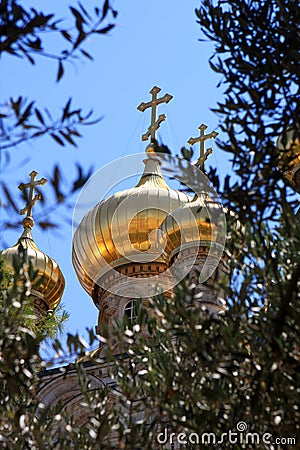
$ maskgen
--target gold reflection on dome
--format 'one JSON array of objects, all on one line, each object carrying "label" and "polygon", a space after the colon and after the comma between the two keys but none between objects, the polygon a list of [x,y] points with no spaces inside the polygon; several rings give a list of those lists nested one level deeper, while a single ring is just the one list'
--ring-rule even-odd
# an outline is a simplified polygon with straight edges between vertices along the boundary
[{"label": "gold reflection on dome", "polygon": [[[5,258],[5,262],[12,270],[14,258],[19,255],[19,246],[21,245],[27,252],[27,261],[29,267],[29,260],[32,264],[33,268],[37,273],[31,289],[32,295],[42,300],[47,304],[45,309],[54,310],[59,303],[63,294],[65,283],[64,277],[56,261],[38,249],[34,242],[29,228],[25,228],[23,233],[16,245],[3,251],[2,254]],[[35,287],[35,283],[37,283],[36,289]]]},{"label": "gold reflection on dome", "polygon": [[[199,195],[195,195],[192,201],[170,212],[160,227],[161,235],[161,242],[165,244],[165,253],[167,258],[171,258],[182,249],[199,245],[204,245],[209,247],[212,242],[223,244],[224,237],[218,231],[218,216],[220,212],[223,218],[224,209],[207,194],[203,192]],[[204,172],[204,165],[207,158],[212,152],[212,148],[205,150],[205,142],[209,139],[215,139],[219,134],[215,131],[205,134],[207,127],[203,122],[198,128],[200,132],[199,136],[195,138],[191,137],[187,142],[191,146],[196,143],[200,143],[200,155],[195,165]],[[224,229],[221,225],[220,230]]]},{"label": "gold reflection on dome", "polygon": [[159,160],[151,144],[147,149],[148,158],[144,160],[145,166],[143,175],[135,187],[117,193],[100,202],[88,212],[82,220],[74,235],[72,257],[75,270],[79,280],[84,289],[92,296],[93,287],[97,280],[111,268],[115,268],[127,263],[133,258],[142,262],[152,260],[166,262],[161,250],[157,231],[165,218],[170,211],[186,203],[191,199],[186,194],[170,188],[166,183],[161,173]]},{"label": "gold reflection on dome", "polygon": [[217,226],[215,220],[211,220],[211,208],[220,208],[217,203],[215,203],[206,196],[202,197],[195,196],[192,202],[176,209],[169,214],[161,225],[161,231],[163,239],[166,243],[165,248],[166,255],[170,258],[180,250],[192,246],[199,244],[207,245],[211,242],[218,242],[220,238],[219,234],[217,232]]}]

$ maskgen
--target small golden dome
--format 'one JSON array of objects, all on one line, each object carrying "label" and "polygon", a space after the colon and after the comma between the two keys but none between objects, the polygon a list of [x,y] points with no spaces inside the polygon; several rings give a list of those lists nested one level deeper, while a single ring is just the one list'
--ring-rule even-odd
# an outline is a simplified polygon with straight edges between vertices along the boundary
[{"label": "small golden dome", "polygon": [[151,143],[147,149],[147,159],[144,160],[145,166],[144,172],[138,184],[134,187],[117,193],[100,202],[84,216],[73,237],[73,248],[72,255],[73,263],[78,279],[85,290],[92,296],[94,286],[99,279],[112,268],[120,267],[132,261],[146,262],[153,261],[165,262],[160,245],[157,232],[161,224],[170,211],[184,204],[190,200],[189,195],[170,188],[166,183],[161,173],[159,160]]},{"label": "small golden dome", "polygon": [[[19,248],[21,245],[27,253],[27,263],[31,262],[34,270],[37,271],[37,275],[33,283],[32,294],[35,299],[39,299],[43,302],[39,302],[40,309],[45,311],[55,309],[59,303],[62,297],[65,285],[65,279],[56,261],[38,249],[34,242],[31,232],[31,228],[33,225],[33,219],[30,217],[26,217],[23,222],[24,230],[16,245],[3,251],[2,254],[4,256],[7,266],[13,270],[13,266],[14,258],[19,255]],[[36,287],[34,286],[35,282],[38,283]]]},{"label": "small golden dome", "polygon": [[291,127],[281,134],[277,140],[276,145],[280,152],[279,155],[278,165],[280,169],[295,191],[300,192],[300,138],[296,136],[296,129],[293,127]]},{"label": "small golden dome", "polygon": [[[176,254],[182,249],[193,247],[199,245],[209,246],[212,242],[223,245],[225,238],[224,217],[224,210],[221,205],[213,201],[208,194],[204,193],[199,196],[195,195],[194,199],[189,203],[172,211],[166,218],[160,227],[162,238],[162,246],[165,241],[165,252],[168,258],[172,258]],[[219,220],[221,220],[220,226],[217,225]]]}]

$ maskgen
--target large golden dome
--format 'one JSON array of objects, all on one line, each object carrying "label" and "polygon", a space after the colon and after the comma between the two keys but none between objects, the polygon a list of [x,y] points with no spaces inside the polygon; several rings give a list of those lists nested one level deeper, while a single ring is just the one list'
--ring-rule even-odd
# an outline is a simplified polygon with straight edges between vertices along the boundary
[{"label": "large golden dome", "polygon": [[33,239],[31,231],[33,225],[33,221],[31,217],[27,217],[23,222],[24,226],[24,230],[18,241],[14,246],[3,251],[2,254],[4,256],[6,265],[13,270],[14,259],[20,255],[19,250],[24,249],[26,253],[26,262],[28,269],[31,262],[33,270],[37,272],[35,279],[32,283],[31,295],[35,298],[35,303],[39,310],[42,311],[52,310],[56,308],[62,297],[65,285],[65,279],[56,261],[40,250],[37,247]]},{"label": "large golden dome", "polygon": [[190,201],[190,197],[184,193],[170,188],[166,183],[161,173],[159,159],[155,152],[154,147],[150,144],[147,149],[147,158],[144,162],[145,166],[144,172],[138,184],[134,187],[117,193],[98,203],[84,216],[74,235],[72,257],[75,270],[79,280],[84,289],[92,296],[94,287],[98,280],[112,268],[123,266],[132,261],[141,262],[157,261],[166,262],[160,246],[157,230],[170,211]]}]

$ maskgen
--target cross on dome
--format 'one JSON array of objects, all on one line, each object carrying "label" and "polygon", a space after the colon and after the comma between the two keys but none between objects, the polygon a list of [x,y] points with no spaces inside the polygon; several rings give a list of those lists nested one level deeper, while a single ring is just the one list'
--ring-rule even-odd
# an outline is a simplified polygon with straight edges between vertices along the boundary
[{"label": "cross on dome", "polygon": [[208,127],[207,125],[203,124],[201,124],[198,128],[200,131],[200,136],[196,138],[191,137],[187,142],[191,146],[198,142],[200,143],[200,155],[195,165],[201,169],[203,172],[204,170],[204,165],[205,161],[207,158],[212,152],[212,148],[207,149],[205,153],[205,141],[211,138],[213,138],[213,139],[217,137],[219,133],[215,131],[213,131],[210,133],[205,135],[205,131]]},{"label": "cross on dome", "polygon": [[150,93],[152,96],[152,100],[147,103],[143,102],[136,108],[140,111],[143,112],[147,109],[151,107],[152,108],[151,115],[151,123],[146,133],[142,135],[142,141],[146,141],[151,137],[152,142],[156,137],[156,131],[159,127],[161,122],[166,119],[166,115],[164,114],[159,115],[158,119],[156,119],[157,106],[162,103],[167,103],[174,97],[167,93],[161,98],[157,98],[157,94],[162,90],[159,87],[155,86],[151,89]]},{"label": "cross on dome", "polygon": [[34,223],[32,217],[32,211],[33,207],[37,201],[41,199],[41,194],[35,194],[35,187],[41,185],[47,184],[47,179],[43,178],[36,180],[36,176],[37,176],[39,172],[33,171],[29,174],[30,178],[30,183],[22,183],[17,187],[26,194],[27,194],[26,190],[29,189],[29,192],[27,202],[24,208],[20,210],[20,215],[24,215],[27,211],[26,218],[22,221],[25,227],[25,221],[27,226],[28,218],[32,219],[28,225],[32,227]]}]

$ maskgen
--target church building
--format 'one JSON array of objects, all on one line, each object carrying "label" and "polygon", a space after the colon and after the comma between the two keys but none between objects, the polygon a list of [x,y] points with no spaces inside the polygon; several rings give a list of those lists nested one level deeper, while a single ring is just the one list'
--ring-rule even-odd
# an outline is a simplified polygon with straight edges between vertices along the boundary
[{"label": "church building", "polygon": [[[185,192],[170,187],[163,175],[162,165],[169,155],[160,153],[156,140],[157,129],[166,118],[164,114],[157,116],[158,105],[169,102],[172,98],[168,93],[159,98],[160,88],[154,86],[150,92],[151,100],[138,106],[141,113],[151,108],[151,124],[141,140],[149,141],[145,148],[144,171],[136,185],[100,200],[82,219],[73,236],[72,253],[73,266],[81,286],[91,297],[98,315],[96,333],[101,336],[103,331],[125,316],[131,321],[135,321],[135,302],[139,299],[149,315],[154,314],[148,299],[161,293],[170,299],[174,294],[174,288],[183,278],[194,287],[198,304],[210,314],[217,315],[226,313],[226,301],[224,292],[220,286],[228,277],[230,256],[226,249],[226,222],[225,217],[228,213],[209,191],[202,186],[194,192]],[[38,318],[57,307],[63,295],[65,280],[58,264],[36,246],[32,232],[33,224],[32,209],[39,197],[35,192],[35,187],[46,183],[45,179],[36,180],[37,172],[30,173],[30,183],[19,185],[19,189],[29,189],[27,206],[20,212],[27,215],[23,221],[23,231],[16,245],[2,252],[8,265],[12,266],[14,255],[18,254],[20,243],[27,252],[27,257],[43,281],[31,293]],[[83,399],[75,369],[71,364],[65,373],[58,368],[47,370],[40,374],[40,385],[37,395],[41,403],[48,405],[61,404],[64,412],[73,416],[78,425],[84,425],[88,419],[88,413],[82,406]],[[105,360],[105,345],[101,345],[81,360],[90,381],[91,389],[100,389],[104,386],[111,386],[113,397],[115,385],[109,377]],[[205,141],[217,137],[217,132],[205,134],[207,126],[203,124],[199,127],[200,135],[187,141],[191,146],[200,143],[200,155],[196,163],[188,165],[194,177],[203,174],[205,161],[212,149],[205,150]],[[297,148],[295,159],[289,158],[287,164],[282,158],[281,165],[292,185],[299,190],[300,182],[300,144],[292,142],[292,137],[288,135],[290,152]],[[118,354],[117,343],[114,352]],[[283,144],[279,140],[278,147]]]}]

